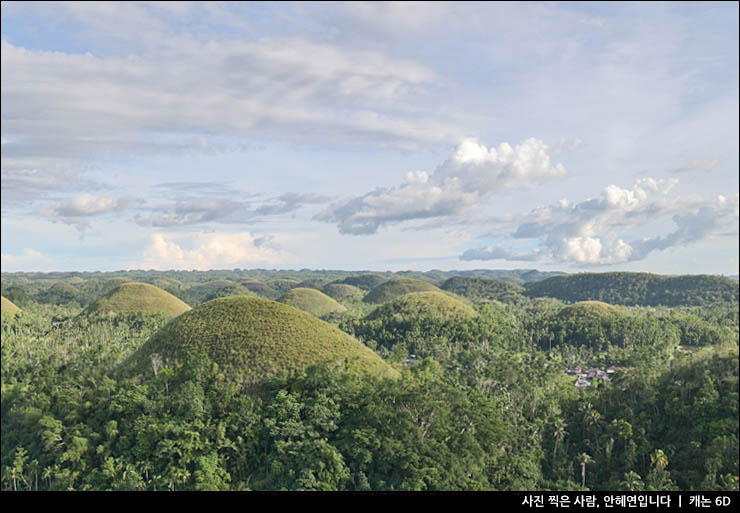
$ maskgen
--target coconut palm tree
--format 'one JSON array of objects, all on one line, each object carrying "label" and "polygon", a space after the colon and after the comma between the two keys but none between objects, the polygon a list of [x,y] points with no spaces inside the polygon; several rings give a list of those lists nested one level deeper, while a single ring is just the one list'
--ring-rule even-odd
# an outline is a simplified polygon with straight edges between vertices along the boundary
[{"label": "coconut palm tree", "polygon": [[661,449],[657,449],[650,457],[651,462],[658,470],[662,471],[667,466],[668,462],[667,456],[665,454]]},{"label": "coconut palm tree", "polygon": [[624,474],[624,480],[619,483],[629,491],[642,491],[644,488],[644,483],[640,475],[633,471],[631,471]]},{"label": "coconut palm tree", "polygon": [[555,444],[553,454],[553,461],[555,458],[557,449],[559,445],[569,433],[564,429],[568,426],[563,419],[559,419],[555,421],[553,435],[555,439]]},{"label": "coconut palm tree", "polygon": [[586,488],[585,487],[586,465],[594,462],[593,458],[585,452],[578,455],[576,459],[581,466],[582,488]]}]

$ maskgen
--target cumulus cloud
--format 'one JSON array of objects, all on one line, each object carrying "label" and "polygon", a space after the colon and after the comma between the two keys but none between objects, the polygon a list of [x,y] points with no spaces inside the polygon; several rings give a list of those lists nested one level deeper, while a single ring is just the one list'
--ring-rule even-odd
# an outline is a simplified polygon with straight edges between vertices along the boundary
[{"label": "cumulus cloud", "polygon": [[[600,197],[573,204],[565,199],[553,205],[538,208],[518,218],[518,225],[511,235],[514,240],[531,239],[538,241],[539,247],[531,253],[517,254],[502,246],[469,249],[460,256],[461,260],[540,260],[549,259],[562,263],[574,263],[584,265],[600,265],[642,260],[652,252],[688,244],[720,235],[723,231],[738,225],[738,195],[731,199],[724,197],[668,197],[669,192],[677,183],[677,179],[659,180],[649,178],[638,180],[630,190],[611,184],[603,190]],[[626,241],[632,229],[672,221],[676,228],[666,235]]]},{"label": "cumulus cloud", "polygon": [[335,205],[319,214],[316,219],[328,222],[336,222],[341,233],[348,234],[373,234],[383,225],[418,219],[459,215],[483,202],[493,193],[504,188],[564,176],[566,171],[562,164],[553,164],[551,160],[551,147],[539,140],[531,138],[514,147],[505,142],[497,148],[488,148],[474,139],[465,139],[457,148],[453,156],[437,167],[431,175],[423,171],[408,172],[404,183],[398,187],[377,189],[360,197]]},{"label": "cumulus cloud", "polygon": [[694,212],[674,215],[672,219],[677,228],[673,233],[660,237],[646,238],[632,243],[633,251],[633,260],[640,260],[653,251],[662,250],[676,246],[685,245],[719,235],[727,227],[735,226],[735,230],[737,234],[738,206],[738,195],[736,194],[733,202],[720,194],[713,202],[699,208]]},{"label": "cumulus cloud", "polygon": [[249,267],[260,265],[273,265],[281,260],[281,251],[265,243],[270,236],[258,236],[249,232],[228,233],[224,232],[213,232],[182,235],[178,234],[156,233],[151,235],[149,244],[136,264],[136,268],[157,269],[165,270],[172,269],[187,269],[204,270],[224,268]]}]

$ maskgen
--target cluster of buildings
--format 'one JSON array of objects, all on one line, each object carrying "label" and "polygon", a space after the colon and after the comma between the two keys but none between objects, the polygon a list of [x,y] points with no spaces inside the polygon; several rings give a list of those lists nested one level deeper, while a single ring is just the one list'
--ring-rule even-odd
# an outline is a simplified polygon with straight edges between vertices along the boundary
[{"label": "cluster of buildings", "polygon": [[577,388],[582,388],[591,385],[594,379],[601,380],[607,383],[610,379],[610,376],[616,372],[616,367],[612,366],[605,371],[598,368],[591,368],[584,370],[579,366],[571,368],[565,370],[566,374],[579,376],[574,386]]}]

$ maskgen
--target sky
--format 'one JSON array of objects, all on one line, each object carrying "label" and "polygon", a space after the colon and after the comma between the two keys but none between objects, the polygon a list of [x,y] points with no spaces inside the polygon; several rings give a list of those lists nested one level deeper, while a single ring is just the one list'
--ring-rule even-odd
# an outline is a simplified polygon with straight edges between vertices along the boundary
[{"label": "sky", "polygon": [[398,270],[529,269],[572,272],[640,271],[667,274],[738,274],[739,35],[737,2],[519,2],[513,3],[249,2],[2,2],[1,149],[2,271],[104,271],[138,269],[287,269]]}]

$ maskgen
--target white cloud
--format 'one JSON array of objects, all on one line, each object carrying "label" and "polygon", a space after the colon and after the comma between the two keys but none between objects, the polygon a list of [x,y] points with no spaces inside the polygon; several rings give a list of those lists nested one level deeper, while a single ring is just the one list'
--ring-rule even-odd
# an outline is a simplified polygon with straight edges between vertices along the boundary
[{"label": "white cloud", "polygon": [[225,232],[211,232],[213,233],[181,234],[155,233],[151,235],[150,243],[134,266],[136,268],[169,270],[167,269],[192,269],[201,270],[275,265],[282,260],[282,251],[268,246],[264,236],[258,236],[248,232],[229,233]]},{"label": "white cloud", "polygon": [[317,194],[307,193],[286,193],[268,201],[262,201],[261,205],[253,208],[252,202],[236,201],[224,198],[228,195],[238,195],[236,191],[228,191],[220,188],[210,187],[213,191],[208,191],[209,183],[197,184],[179,183],[181,184],[164,184],[180,194],[191,192],[193,186],[200,188],[199,192],[208,196],[176,200],[174,204],[151,207],[152,213],[145,215],[139,213],[134,216],[134,222],[141,226],[150,226],[162,228],[213,223],[235,224],[253,222],[266,216],[278,216],[293,212],[307,205],[327,203],[331,198]]},{"label": "white cloud", "polygon": [[[429,68],[409,60],[394,58],[375,52],[344,49],[330,44],[295,38],[251,41],[212,41],[205,43],[183,39],[155,54],[109,57],[28,50],[2,40],[3,136],[21,140],[51,138],[47,143],[66,141],[86,142],[89,152],[101,145],[100,151],[121,146],[159,142],[150,135],[202,131],[214,134],[248,133],[254,128],[287,130],[297,136],[308,123],[320,132],[328,131],[340,135],[348,130],[382,138],[387,135],[436,140],[450,135],[428,127],[444,130],[442,123],[415,117],[404,118],[398,111],[412,106],[415,88],[437,80],[436,74]],[[191,142],[197,150],[203,142]]]},{"label": "white cloud", "polygon": [[59,221],[76,227],[82,233],[90,226],[87,218],[114,212],[121,213],[134,203],[143,203],[141,199],[131,196],[124,196],[116,200],[106,195],[97,196],[89,194],[80,194],[68,199],[66,202],[59,203],[49,206],[41,206],[37,213],[54,221]]},{"label": "white cloud", "polygon": [[564,176],[566,171],[562,164],[551,163],[549,146],[533,137],[514,147],[504,142],[497,148],[487,148],[474,139],[464,139],[452,156],[437,168],[431,176],[422,171],[410,172],[401,186],[388,189],[378,189],[365,195],[331,207],[317,216],[320,221],[337,222],[340,233],[353,234],[373,234],[383,225],[418,219],[459,215],[476,206],[480,206],[493,192],[515,185],[527,185],[537,181]]},{"label": "white cloud", "polygon": [[[210,153],[245,149],[245,137],[261,137],[326,144],[365,144],[409,149],[459,138],[461,132],[456,122],[421,104],[419,92],[440,79],[431,68],[408,59],[387,56],[375,51],[355,50],[299,37],[252,40],[212,40],[204,42],[182,37],[169,40],[161,33],[161,41],[145,52],[124,56],[83,54],[30,50],[3,40],[0,44],[2,56],[2,175],[3,203],[24,198],[32,199],[58,185],[80,182],[86,166],[103,158],[159,154]],[[88,14],[98,12],[108,20],[113,15],[105,5],[97,5]]]},{"label": "white cloud", "polygon": [[[584,265],[603,265],[643,260],[653,251],[686,245],[717,236],[729,230],[736,230],[738,219],[738,194],[732,201],[723,196],[713,197],[667,197],[668,193],[677,183],[677,179],[659,180],[649,178],[638,180],[630,190],[611,184],[603,190],[600,198],[590,199],[576,204],[563,200],[554,205],[538,208],[518,218],[518,226],[512,234],[513,239],[535,239],[540,246],[529,254],[515,254],[500,246],[469,249],[460,256],[461,260],[550,260],[560,263],[572,263]],[[662,236],[637,238],[630,235],[634,229],[658,225],[660,230],[669,220],[676,226],[675,230]]]},{"label": "white cloud", "polygon": [[116,200],[106,195],[97,196],[89,194],[79,194],[61,203],[43,206],[38,209],[38,214],[55,222],[60,222],[73,226],[79,231],[82,238],[86,229],[90,227],[89,218],[115,212],[119,214],[126,210],[132,203],[143,203],[144,200],[131,196],[124,196]]},{"label": "white cloud", "polygon": [[153,213],[149,215],[136,214],[134,220],[139,226],[167,227],[192,225],[213,222],[229,222],[246,221],[249,217],[247,210],[248,204],[224,199],[200,199],[177,201],[174,205],[167,207],[155,207]]}]

